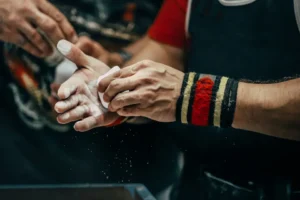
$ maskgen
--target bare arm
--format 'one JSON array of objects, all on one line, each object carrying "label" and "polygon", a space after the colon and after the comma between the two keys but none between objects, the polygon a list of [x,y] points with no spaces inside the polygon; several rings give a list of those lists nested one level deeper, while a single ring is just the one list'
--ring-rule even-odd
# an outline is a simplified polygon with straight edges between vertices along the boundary
[{"label": "bare arm", "polygon": [[269,84],[261,84],[239,83],[236,109],[233,124],[234,128],[247,130],[261,133],[277,137],[296,140],[300,140],[300,92],[299,88],[300,82],[300,78],[292,80],[279,83]]},{"label": "bare arm", "polygon": [[[84,38],[77,46],[81,49],[87,54],[96,57],[102,61],[110,66],[120,66],[121,68],[135,63],[142,60],[148,59],[167,64],[171,66],[182,71],[183,69],[183,52],[181,49],[167,45],[159,43],[153,40],[146,35],[146,36],[124,48],[124,50],[133,55],[133,56],[129,61],[125,62],[118,52],[110,53],[103,48],[100,44],[92,44],[88,38]],[[97,48],[94,47],[97,46]]]},{"label": "bare arm", "polygon": [[[227,77],[192,73],[188,73],[184,74],[168,66],[148,60],[137,63],[123,69],[118,73],[101,81],[99,87],[99,91],[104,92],[105,100],[110,103],[110,111],[115,112],[122,116],[141,116],[149,118],[156,121],[165,122],[169,122],[178,121],[184,124],[191,124],[197,126],[213,126],[225,128],[234,127],[232,128],[257,132],[271,136],[293,140],[300,140],[300,78],[277,83],[267,84],[259,84],[240,82],[234,80]],[[130,90],[129,94],[120,92]],[[134,67],[134,73],[131,71]]]},{"label": "bare arm", "polygon": [[139,48],[139,53],[134,56],[131,60],[124,64],[124,66],[128,66],[138,62],[146,59],[165,64],[173,67],[181,71],[183,71],[184,68],[183,63],[183,50],[178,48],[163,44],[157,42],[151,39],[147,36],[144,39],[143,46],[140,50]]}]

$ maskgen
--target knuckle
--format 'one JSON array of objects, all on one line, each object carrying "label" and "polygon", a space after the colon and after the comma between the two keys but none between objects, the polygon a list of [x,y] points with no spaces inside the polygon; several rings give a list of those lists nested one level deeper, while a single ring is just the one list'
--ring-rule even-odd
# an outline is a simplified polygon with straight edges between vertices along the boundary
[{"label": "knuckle", "polygon": [[53,17],[55,21],[60,22],[62,22],[65,18],[63,14],[58,11],[56,11],[56,12],[53,16],[55,17]]},{"label": "knuckle", "polygon": [[111,85],[112,88],[117,89],[121,86],[120,82],[117,80],[113,80],[110,85]]},{"label": "knuckle", "polygon": [[41,39],[40,34],[36,31],[35,31],[31,33],[30,38],[34,39],[32,40],[40,41]]},{"label": "knuckle", "polygon": [[24,3],[22,7],[21,12],[26,13],[31,13],[33,9],[31,4],[30,1],[24,1]]},{"label": "knuckle", "polygon": [[72,95],[68,102],[70,104],[80,101],[80,95]]},{"label": "knuckle", "polygon": [[116,97],[115,102],[114,100],[114,104],[111,104],[115,107],[118,106],[116,107],[121,106],[125,104],[125,98],[121,96],[122,97]]},{"label": "knuckle", "polygon": [[149,67],[152,63],[152,61],[150,60],[143,60],[141,63],[143,67]]},{"label": "knuckle", "polygon": [[66,33],[67,37],[71,38],[72,37],[76,34],[75,30],[72,28],[71,28],[67,30]]},{"label": "knuckle", "polygon": [[150,84],[154,82],[153,78],[150,77],[150,76],[146,76],[140,79],[140,84],[143,85]]},{"label": "knuckle", "polygon": [[143,99],[143,94],[137,94],[135,97],[135,99],[139,100],[137,101],[142,101]]},{"label": "knuckle", "polygon": [[15,15],[10,15],[8,18],[8,24],[16,24],[21,20]]},{"label": "knuckle", "polygon": [[48,20],[44,20],[46,21],[45,24],[47,24],[45,27],[46,30],[50,32],[54,32],[56,29],[56,24],[49,19],[46,19]]},{"label": "knuckle", "polygon": [[143,95],[146,100],[153,101],[153,100],[155,96],[154,92],[148,91],[143,94],[145,95]]}]

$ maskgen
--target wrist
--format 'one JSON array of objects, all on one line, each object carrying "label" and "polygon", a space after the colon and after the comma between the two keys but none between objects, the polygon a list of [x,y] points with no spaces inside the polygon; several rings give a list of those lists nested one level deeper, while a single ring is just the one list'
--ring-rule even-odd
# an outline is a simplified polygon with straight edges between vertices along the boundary
[{"label": "wrist", "polygon": [[232,79],[226,77],[192,73],[186,73],[184,79],[182,86],[181,94],[176,107],[176,119],[182,123],[187,124],[191,124],[199,126],[213,126],[226,128],[231,127],[234,115],[236,104],[236,98],[238,86],[238,82]]}]

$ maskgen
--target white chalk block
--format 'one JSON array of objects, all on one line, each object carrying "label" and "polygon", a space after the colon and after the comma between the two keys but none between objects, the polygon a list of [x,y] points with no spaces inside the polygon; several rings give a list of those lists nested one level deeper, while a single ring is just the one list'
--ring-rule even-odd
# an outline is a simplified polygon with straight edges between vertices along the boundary
[{"label": "white chalk block", "polygon": [[[112,68],[107,72],[107,73],[99,77],[97,81],[97,85],[99,85],[100,81],[106,77],[120,70],[121,69],[117,66],[116,66]],[[98,92],[99,97],[104,108],[108,109],[109,103],[105,102],[103,98],[104,94],[105,93],[102,93]]]}]

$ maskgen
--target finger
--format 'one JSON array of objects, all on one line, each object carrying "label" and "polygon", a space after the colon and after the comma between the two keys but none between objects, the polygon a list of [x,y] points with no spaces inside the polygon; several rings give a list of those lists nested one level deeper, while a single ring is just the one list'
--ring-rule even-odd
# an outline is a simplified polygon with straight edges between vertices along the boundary
[{"label": "finger", "polygon": [[147,117],[146,113],[145,112],[145,111],[138,106],[140,105],[131,105],[133,106],[129,106],[121,109],[116,112],[121,116],[128,117],[139,117],[144,116],[142,117]]},{"label": "finger", "polygon": [[139,104],[143,103],[142,102],[141,98],[136,95],[136,92],[125,92],[127,93],[122,93],[117,95],[110,103],[108,108],[110,112],[116,112],[116,111],[125,107],[134,105]]},{"label": "finger", "polygon": [[11,40],[12,38],[12,43],[13,43],[22,48],[29,53],[37,57],[43,57],[42,52],[29,42],[22,34],[18,34],[18,35],[12,37]]},{"label": "finger", "polygon": [[84,96],[83,96],[79,94],[75,95],[73,95],[69,98],[65,100],[57,102],[55,106],[55,111],[58,113],[64,113],[74,108],[80,104],[83,100]]},{"label": "finger", "polygon": [[116,72],[108,76],[101,80],[101,81],[98,85],[98,90],[101,92],[105,92],[107,88],[112,81],[117,78],[125,78],[133,75],[137,73],[137,71],[141,69],[144,66],[142,62],[139,62],[135,64],[124,68],[119,71]]},{"label": "finger", "polygon": [[51,95],[48,99],[49,105],[50,103],[51,108],[54,108],[56,103],[57,103],[58,100],[54,97],[52,96]]},{"label": "finger", "polygon": [[33,19],[31,19],[35,25],[39,27],[51,41],[55,44],[60,40],[65,38],[65,37],[57,23],[50,17],[40,12],[34,12],[36,16],[33,17]]},{"label": "finger", "polygon": [[80,83],[76,84],[76,80],[78,79],[73,80],[72,77],[70,79],[63,83],[59,89],[58,90],[57,95],[59,98],[59,99],[63,100],[69,98],[71,94],[75,93],[75,91],[76,91],[79,84]]},{"label": "finger", "polygon": [[[40,57],[41,57],[42,53],[34,46],[30,43],[29,42],[25,36],[17,30],[12,30],[6,27],[4,27],[2,31],[1,29],[0,32],[2,32],[2,34],[0,34],[0,39],[6,42],[15,44],[16,45],[19,47],[23,48],[25,51],[35,56]],[[2,28],[1,26],[0,28]]]},{"label": "finger", "polygon": [[110,102],[118,93],[124,92],[128,90],[133,90],[139,85],[140,81],[134,78],[134,76],[132,77],[122,78],[118,78],[111,81],[111,82],[104,93],[104,99],[106,102]]},{"label": "finger", "polygon": [[115,119],[116,121],[117,115],[114,113],[109,113],[111,112],[104,114],[97,117],[93,116],[86,118],[80,121],[75,123],[74,128],[76,131],[83,132],[88,131],[92,129],[97,127],[106,126],[113,122]]},{"label": "finger", "polygon": [[80,105],[82,106],[77,106],[77,107],[65,113],[60,115],[57,117],[57,121],[62,124],[66,124],[72,122],[80,120],[84,118],[85,115],[86,117],[89,112],[89,107],[86,105]]},{"label": "finger", "polygon": [[48,56],[47,55],[51,54],[52,50],[48,42],[46,42],[38,32],[37,30],[32,27],[29,23],[24,22],[20,24],[19,29],[21,33],[25,36],[26,36],[27,40],[31,42],[31,44],[37,48],[38,48],[40,52],[42,52],[43,57],[44,56]]},{"label": "finger", "polygon": [[103,74],[107,72],[110,68],[105,64],[99,60],[96,59],[85,54],[77,47],[71,43],[65,40],[61,40],[57,45],[58,50],[70,60],[75,63],[78,67],[84,67],[98,74]]},{"label": "finger", "polygon": [[91,54],[93,50],[92,44],[93,45],[89,38],[86,36],[81,36],[83,37],[79,37],[78,42],[74,45],[77,47],[86,54],[88,55],[92,55]]},{"label": "finger", "polygon": [[138,90],[136,90],[128,92],[120,93],[110,102],[109,106],[109,110],[112,112],[116,112],[116,111],[125,107],[136,105],[138,104],[141,105],[140,108],[145,108],[149,107],[154,104],[157,100],[158,95],[155,92],[151,91],[144,91],[140,89]]},{"label": "finger", "polygon": [[101,56],[101,55],[106,53],[106,51],[101,45],[96,42],[92,40],[88,37],[86,36],[81,36],[76,44],[76,48],[77,47],[80,49],[86,54],[93,57],[97,58]]},{"label": "finger", "polygon": [[57,97],[57,93],[61,85],[62,84],[52,83],[50,86],[50,87],[53,93],[54,92],[56,95]]},{"label": "finger", "polygon": [[80,37],[78,42],[76,43],[76,47],[77,47],[81,50],[86,54],[89,56],[96,58],[100,60],[101,60],[100,57],[102,56],[106,56],[108,53],[101,45],[94,41],[93,41],[89,38],[85,36],[81,37]]},{"label": "finger", "polygon": [[[78,37],[74,29],[67,19],[57,8],[47,1],[42,1],[40,2],[42,3],[38,4],[38,8],[45,14],[51,17],[58,25],[58,27],[62,32],[65,37],[63,37],[75,44],[78,40]],[[55,41],[58,42],[58,41],[59,40]],[[59,38],[62,39],[64,38]]]}]

